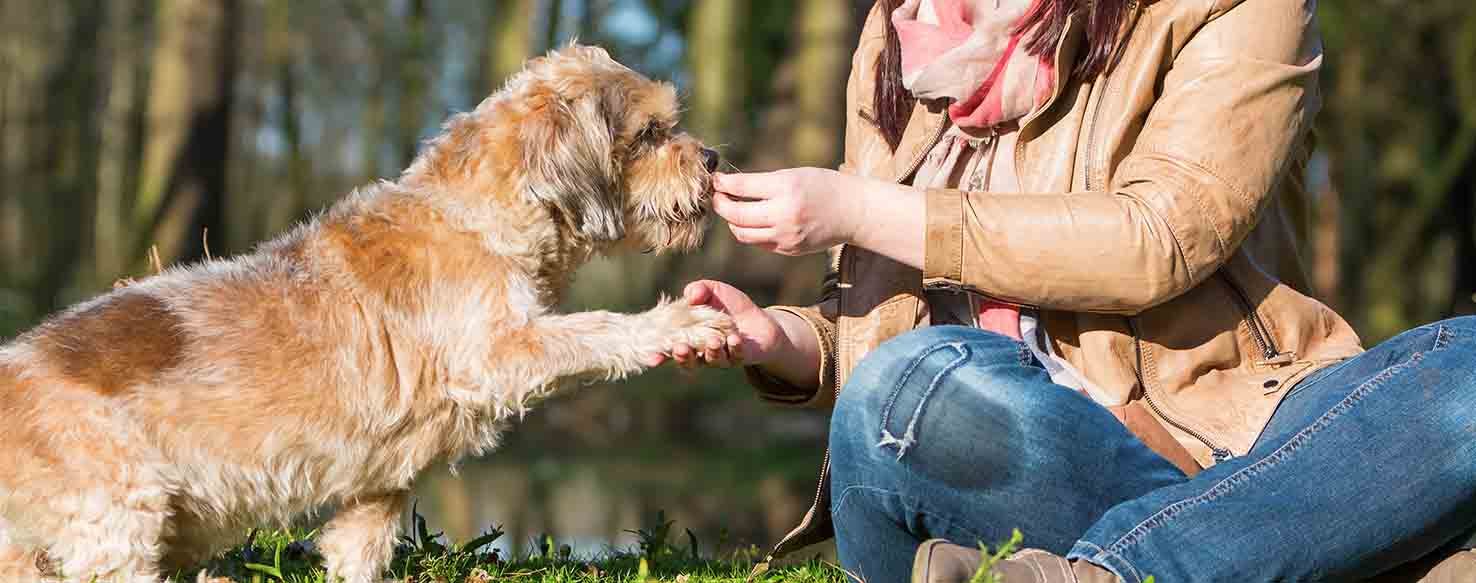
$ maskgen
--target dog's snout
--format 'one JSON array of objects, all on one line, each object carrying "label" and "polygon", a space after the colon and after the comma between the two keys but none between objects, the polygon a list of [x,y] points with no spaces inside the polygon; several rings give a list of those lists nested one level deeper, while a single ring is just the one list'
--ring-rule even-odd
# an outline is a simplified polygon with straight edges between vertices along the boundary
[{"label": "dog's snout", "polygon": [[710,172],[716,171],[720,160],[720,154],[714,150],[706,148],[701,148],[701,154],[705,168]]}]

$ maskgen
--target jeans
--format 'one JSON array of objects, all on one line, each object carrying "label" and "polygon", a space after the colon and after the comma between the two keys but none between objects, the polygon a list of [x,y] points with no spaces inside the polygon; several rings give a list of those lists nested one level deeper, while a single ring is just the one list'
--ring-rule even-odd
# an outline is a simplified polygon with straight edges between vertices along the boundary
[{"label": "jeans", "polygon": [[908,581],[914,549],[926,538],[943,538],[965,546],[998,545],[1020,528],[1025,545],[1101,565],[1131,583],[1153,576],[1160,582],[1310,580],[1368,577],[1466,538],[1476,524],[1476,317],[1434,323],[1400,335],[1356,357],[1318,371],[1292,388],[1249,453],[1223,461],[1191,478],[1144,445],[1102,407],[1074,390],[1054,384],[1023,343],[979,329],[944,325],[915,331],[885,343],[859,364],[836,405],[831,423],[832,507],[841,566],[869,582],[888,583]]}]

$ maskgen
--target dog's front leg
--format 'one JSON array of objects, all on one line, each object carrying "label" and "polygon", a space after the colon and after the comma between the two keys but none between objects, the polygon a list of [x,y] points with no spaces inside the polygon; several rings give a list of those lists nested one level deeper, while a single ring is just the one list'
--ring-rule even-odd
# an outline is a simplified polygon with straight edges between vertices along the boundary
[{"label": "dog's front leg", "polygon": [[408,499],[408,492],[398,492],[389,494],[367,497],[346,503],[327,524],[319,540],[319,549],[323,556],[329,581],[342,581],[346,583],[378,583],[391,561],[400,527],[400,520]]},{"label": "dog's front leg", "polygon": [[704,306],[692,306],[680,301],[672,302],[664,301],[650,310],[635,315],[598,311],[539,317],[531,329],[535,336],[534,365],[555,378],[570,377],[617,379],[644,370],[648,357],[660,353],[667,353],[680,342],[693,346],[704,346],[714,339],[722,340],[733,329],[730,317]]}]

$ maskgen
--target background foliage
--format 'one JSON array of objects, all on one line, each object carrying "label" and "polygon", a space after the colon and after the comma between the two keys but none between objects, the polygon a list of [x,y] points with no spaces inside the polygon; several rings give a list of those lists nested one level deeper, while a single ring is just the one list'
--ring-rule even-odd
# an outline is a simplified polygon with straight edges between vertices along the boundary
[{"label": "background foliage", "polygon": [[[690,128],[743,170],[835,164],[840,155],[845,75],[867,0],[343,0],[331,3],[267,0],[0,0],[0,337],[8,337],[61,307],[108,288],[119,277],[148,273],[146,251],[156,244],[164,263],[242,252],[368,180],[394,177],[449,112],[470,109],[529,57],[572,38],[605,46],[624,62],[683,88]],[[1312,198],[1295,202],[1309,267],[1322,296],[1350,318],[1370,342],[1438,317],[1476,312],[1476,6],[1467,0],[1326,0],[1318,6],[1327,47],[1319,154],[1311,171]],[[665,371],[613,388],[588,390],[534,414],[499,455],[466,468],[460,480],[433,474],[423,486],[429,515],[454,536],[467,537],[493,522],[506,523],[512,541],[549,530],[602,545],[661,506],[708,539],[732,544],[772,541],[807,504],[825,422],[813,414],[775,411],[756,403],[731,372],[689,377]],[[767,301],[803,301],[814,289],[822,259],[781,259],[740,247],[719,229],[701,253],[680,257],[633,257],[599,262],[585,269],[569,297],[570,308],[635,309],[697,277],[725,278]]]}]

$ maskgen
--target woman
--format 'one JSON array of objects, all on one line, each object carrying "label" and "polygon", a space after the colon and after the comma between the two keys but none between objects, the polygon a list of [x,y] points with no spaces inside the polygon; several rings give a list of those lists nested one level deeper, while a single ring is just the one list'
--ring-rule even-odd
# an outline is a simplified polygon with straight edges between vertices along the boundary
[{"label": "woman", "polygon": [[671,355],[681,364],[742,362],[765,399],[833,409],[827,470],[816,506],[775,551],[779,555],[835,534],[842,567],[867,581],[965,581],[979,561],[976,544],[1004,542],[1017,527],[1030,548],[996,567],[1006,581],[1257,581],[1371,577],[1422,557],[1449,558],[1432,576],[1476,572],[1473,555],[1454,552],[1476,520],[1476,322],[1460,318],[1420,327],[1365,352],[1345,320],[1309,296],[1281,205],[1301,198],[1322,55],[1311,2],[1304,0],[894,0],[877,2],[862,34],[848,88],[846,158],[840,172],[811,168],[717,177],[715,206],[739,241],[791,256],[839,247],[823,299],[815,306],[758,308],[739,290],[712,280],[690,284],[686,299],[726,310],[740,327],[727,346],[680,347]]}]

